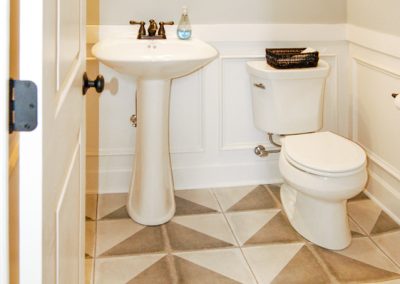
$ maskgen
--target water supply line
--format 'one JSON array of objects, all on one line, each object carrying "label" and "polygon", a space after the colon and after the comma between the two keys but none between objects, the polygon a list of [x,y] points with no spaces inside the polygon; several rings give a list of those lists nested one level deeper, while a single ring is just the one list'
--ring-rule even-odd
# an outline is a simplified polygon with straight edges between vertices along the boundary
[{"label": "water supply line", "polygon": [[136,128],[137,126],[137,90],[135,93],[135,112],[130,118],[130,120],[132,124],[132,126]]},{"label": "water supply line", "polygon": [[268,139],[271,144],[279,148],[279,149],[270,150],[266,150],[266,149],[263,145],[259,145],[255,147],[254,152],[257,156],[262,157],[266,157],[270,154],[275,153],[279,153],[281,150],[281,144],[276,143],[273,139],[273,133],[267,133],[268,135]]}]

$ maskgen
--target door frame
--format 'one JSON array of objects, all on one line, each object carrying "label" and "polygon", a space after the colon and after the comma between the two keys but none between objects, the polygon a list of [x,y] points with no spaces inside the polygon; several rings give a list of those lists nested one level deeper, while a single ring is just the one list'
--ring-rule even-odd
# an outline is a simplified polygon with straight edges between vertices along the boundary
[{"label": "door frame", "polygon": [[9,63],[10,23],[10,0],[5,0],[5,1],[0,10],[0,42],[4,43],[0,45],[0,95],[1,99],[0,104],[0,157],[2,157],[2,161],[0,163],[0,283],[9,283],[9,214],[8,210],[9,206],[8,193],[9,188],[8,183],[9,176],[8,171],[8,164],[9,150],[8,141],[9,137],[8,132],[8,112],[9,72]]}]

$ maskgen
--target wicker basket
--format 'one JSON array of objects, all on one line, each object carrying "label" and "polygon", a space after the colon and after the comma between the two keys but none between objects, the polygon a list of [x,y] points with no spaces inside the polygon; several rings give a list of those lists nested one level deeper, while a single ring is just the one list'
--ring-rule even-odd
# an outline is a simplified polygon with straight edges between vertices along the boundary
[{"label": "wicker basket", "polygon": [[319,59],[319,55],[318,51],[307,53],[302,53],[306,48],[278,48],[276,49],[266,49],[266,59],[268,64],[278,69],[303,68],[316,67]]}]

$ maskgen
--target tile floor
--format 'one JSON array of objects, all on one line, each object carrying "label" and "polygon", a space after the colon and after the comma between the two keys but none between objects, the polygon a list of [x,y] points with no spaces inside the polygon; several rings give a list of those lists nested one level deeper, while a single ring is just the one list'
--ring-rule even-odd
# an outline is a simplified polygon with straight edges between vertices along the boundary
[{"label": "tile floor", "polygon": [[175,283],[368,283],[400,283],[400,227],[385,213],[365,195],[361,194],[353,199],[348,204],[353,241],[350,247],[341,251],[328,251],[306,241],[291,228],[281,208],[278,185],[265,185],[220,189],[176,191],[177,212],[175,217],[169,223],[155,227],[146,227],[135,223],[128,217],[125,206],[126,194],[92,195],[87,196],[86,253],[87,283],[103,284],[136,283],[162,284]]}]

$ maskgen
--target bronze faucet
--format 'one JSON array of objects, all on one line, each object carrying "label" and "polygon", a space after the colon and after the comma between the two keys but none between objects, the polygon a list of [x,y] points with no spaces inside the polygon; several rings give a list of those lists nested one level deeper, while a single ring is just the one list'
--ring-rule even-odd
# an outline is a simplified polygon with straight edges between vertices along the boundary
[{"label": "bronze faucet", "polygon": [[[173,25],[174,23],[173,21],[167,22],[160,22],[159,25],[159,29],[154,19],[149,20],[150,24],[147,31],[148,31],[148,35],[146,35],[145,22],[143,21],[137,21],[131,20],[130,23],[132,25],[140,25],[140,27],[138,31],[137,39],[166,39],[166,35],[164,26],[167,25]],[[157,31],[158,28],[158,33]]]}]

